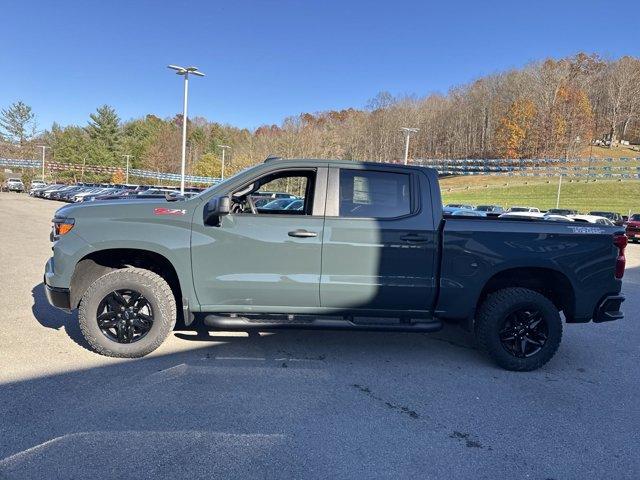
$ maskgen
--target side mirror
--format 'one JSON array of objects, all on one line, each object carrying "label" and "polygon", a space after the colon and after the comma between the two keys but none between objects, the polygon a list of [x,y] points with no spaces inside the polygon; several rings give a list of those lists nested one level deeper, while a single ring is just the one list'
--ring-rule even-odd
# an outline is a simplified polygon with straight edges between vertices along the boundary
[{"label": "side mirror", "polygon": [[203,219],[205,225],[219,226],[221,216],[226,215],[230,213],[231,201],[229,196],[221,196],[219,197],[215,197],[209,200],[205,206],[203,212]]}]

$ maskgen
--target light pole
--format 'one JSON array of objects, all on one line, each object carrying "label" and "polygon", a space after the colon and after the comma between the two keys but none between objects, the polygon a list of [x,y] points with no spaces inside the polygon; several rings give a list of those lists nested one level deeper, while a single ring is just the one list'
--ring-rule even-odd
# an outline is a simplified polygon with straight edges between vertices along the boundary
[{"label": "light pole", "polygon": [[562,179],[563,175],[564,174],[560,173],[558,187],[557,191],[556,208],[557,209],[559,208],[561,191],[562,183]]},{"label": "light pole", "polygon": [[405,132],[406,138],[405,144],[404,161],[404,165],[407,165],[408,161],[409,141],[410,136],[412,133],[416,133],[420,130],[417,128],[403,127],[402,126],[400,130]]},{"label": "light pole", "polygon": [[198,71],[197,67],[184,67],[173,65],[168,65],[168,68],[176,70],[176,74],[184,76],[184,92],[183,115],[183,129],[182,148],[181,171],[181,184],[180,191],[184,195],[185,177],[186,147],[187,119],[188,119],[187,111],[188,101],[188,78],[190,74],[198,76],[205,76],[203,72]]},{"label": "light pole", "polygon": [[44,183],[45,177],[45,150],[50,147],[42,145],[40,145],[36,147],[38,148],[42,148],[42,180]]},{"label": "light pole", "polygon": [[227,149],[231,149],[231,147],[226,145],[218,145],[218,147],[222,149],[222,158],[221,175],[221,179],[224,180],[225,166],[225,152]]},{"label": "light pole", "polygon": [[126,157],[126,178],[125,183],[128,184],[129,182],[129,171],[130,159],[132,156],[133,155],[125,154],[127,155],[122,155],[125,159]]}]

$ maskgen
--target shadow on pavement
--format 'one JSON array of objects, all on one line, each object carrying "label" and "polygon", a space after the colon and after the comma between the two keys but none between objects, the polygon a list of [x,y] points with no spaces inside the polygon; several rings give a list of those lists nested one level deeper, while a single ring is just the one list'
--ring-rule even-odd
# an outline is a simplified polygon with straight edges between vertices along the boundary
[{"label": "shadow on pavement", "polygon": [[43,327],[58,330],[63,329],[74,342],[84,348],[89,349],[89,345],[83,337],[77,321],[77,310],[71,313],[67,313],[49,304],[46,297],[44,284],[40,283],[32,288],[31,292],[33,299],[32,312],[34,317]]}]

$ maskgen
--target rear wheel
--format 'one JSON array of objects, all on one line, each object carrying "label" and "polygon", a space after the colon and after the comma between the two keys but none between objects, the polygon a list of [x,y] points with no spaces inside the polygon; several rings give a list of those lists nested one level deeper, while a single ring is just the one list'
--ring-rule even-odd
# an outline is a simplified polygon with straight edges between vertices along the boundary
[{"label": "rear wheel", "polygon": [[538,292],[523,288],[506,288],[490,294],[480,307],[476,320],[476,335],[480,346],[500,367],[514,371],[530,371],[539,368],[550,360],[558,349],[562,335],[562,323],[558,310],[550,300]]},{"label": "rear wheel", "polygon": [[176,321],[176,304],[171,288],[163,278],[148,270],[137,268],[126,268],[112,271],[100,277],[87,289],[80,302],[78,318],[83,335],[94,351],[107,356],[120,357],[141,357],[158,348],[172,330]]}]

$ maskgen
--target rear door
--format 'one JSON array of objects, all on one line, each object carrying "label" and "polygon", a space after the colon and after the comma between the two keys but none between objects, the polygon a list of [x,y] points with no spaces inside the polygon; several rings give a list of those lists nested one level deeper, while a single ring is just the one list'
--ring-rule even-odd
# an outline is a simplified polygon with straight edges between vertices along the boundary
[{"label": "rear door", "polygon": [[329,168],[327,202],[323,241],[320,298],[321,306],[343,310],[406,311],[427,312],[431,307],[435,294],[435,265],[437,238],[436,230],[431,212],[428,179],[416,169],[379,166],[354,165]]}]

